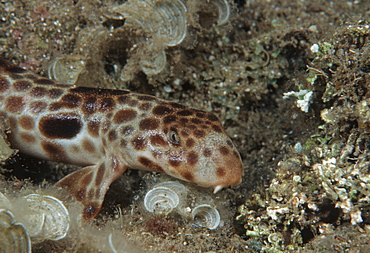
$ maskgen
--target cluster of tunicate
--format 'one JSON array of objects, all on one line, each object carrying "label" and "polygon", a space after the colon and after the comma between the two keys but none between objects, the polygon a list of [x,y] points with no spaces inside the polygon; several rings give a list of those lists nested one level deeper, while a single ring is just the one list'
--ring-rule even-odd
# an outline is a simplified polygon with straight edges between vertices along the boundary
[{"label": "cluster of tunicate", "polygon": [[[181,0],[145,0],[141,1],[133,0],[129,0],[125,3],[108,10],[106,16],[111,19],[120,20],[125,20],[124,27],[128,27],[142,29],[145,35],[145,39],[134,46],[136,47],[141,43],[141,49],[137,50],[136,55],[131,55],[131,61],[135,60],[139,57],[139,65],[142,71],[148,76],[155,75],[163,71],[166,65],[167,60],[165,51],[167,47],[171,47],[179,45],[187,35],[188,15],[195,15],[201,5],[208,7],[208,3],[202,2],[186,2],[192,7],[190,11]],[[230,7],[227,0],[217,0],[211,3],[218,8],[218,16],[217,25],[224,25],[228,20],[230,12]],[[133,75],[122,74],[121,79],[125,81]],[[210,10],[211,12],[214,6],[211,5]],[[131,66],[134,63],[126,63]]]},{"label": "cluster of tunicate", "polygon": [[[192,0],[188,1],[176,0],[129,0],[120,5],[103,9],[105,20],[103,26],[89,27],[82,29],[76,42],[76,53],[71,55],[54,57],[49,64],[47,71],[49,77],[61,83],[73,84],[84,79],[90,70],[86,67],[90,60],[95,61],[100,59],[106,64],[113,63],[114,72],[118,70],[116,61],[110,62],[110,54],[115,59],[119,59],[120,64],[124,64],[120,74],[120,79],[124,81],[132,81],[137,73],[142,70],[147,76],[153,76],[159,74],[165,70],[168,63],[166,51],[169,47],[173,47],[182,43],[187,36],[189,27],[199,29],[201,16],[206,13],[218,18],[208,22],[220,26],[227,23],[230,15],[230,6],[227,0],[201,1]],[[97,47],[106,50],[102,53],[94,51],[90,52],[85,51],[88,46],[92,51]],[[193,44],[195,40],[193,31],[191,38],[187,40],[187,44]],[[110,27],[108,31],[105,26]],[[102,56],[109,60],[102,59]]]},{"label": "cluster of tunicate", "polygon": [[215,229],[219,226],[220,222],[220,217],[219,213],[217,209],[208,204],[200,204],[191,209],[190,207],[185,207],[185,203],[187,198],[187,190],[185,186],[178,182],[174,181],[168,181],[166,182],[158,183],[147,192],[144,199],[144,206],[146,210],[153,213],[158,215],[162,214],[166,215],[175,210],[182,215],[186,216],[191,218],[197,226],[205,227],[209,229]]},{"label": "cluster of tunicate", "polygon": [[128,26],[140,26],[148,36],[159,36],[163,37],[163,43],[168,46],[176,46],[182,42],[186,35],[186,7],[182,1],[178,0],[164,0],[154,1],[152,0],[136,1],[129,0],[123,4],[112,9],[112,12],[115,13],[117,18],[124,19]]},{"label": "cluster of tunicate", "polygon": [[[141,28],[144,32],[146,36],[146,40],[142,42],[144,45],[139,53],[139,64],[142,71],[148,75],[154,75],[160,73],[165,67],[167,61],[165,51],[164,51],[166,47],[176,46],[182,42],[186,35],[186,6],[179,0],[170,1],[168,0],[164,0],[156,1],[149,0],[145,1],[128,1],[123,4],[111,9],[109,17],[112,18],[125,20],[125,26]],[[137,58],[133,56],[132,59]]]},{"label": "cluster of tunicate", "polygon": [[10,202],[8,198],[0,192],[0,252],[30,252],[31,248],[31,243],[37,243],[46,240],[59,240],[65,237],[69,229],[69,212],[61,201],[54,197],[46,195],[32,194],[22,197],[14,199]]}]

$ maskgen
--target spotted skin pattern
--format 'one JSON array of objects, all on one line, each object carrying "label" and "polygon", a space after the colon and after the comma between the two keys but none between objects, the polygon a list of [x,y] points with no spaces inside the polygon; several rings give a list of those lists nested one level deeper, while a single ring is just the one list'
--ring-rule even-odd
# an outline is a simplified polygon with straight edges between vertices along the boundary
[{"label": "spotted skin pattern", "polygon": [[99,211],[110,184],[129,168],[139,169],[165,173],[184,180],[206,187],[214,187],[216,192],[224,187],[239,185],[242,177],[242,162],[238,152],[223,128],[218,118],[212,113],[187,108],[177,103],[165,101],[152,96],[130,92],[125,90],[113,90],[72,86],[58,83],[52,80],[41,77],[8,62],[0,58],[0,115],[8,120],[11,130],[9,139],[13,147],[38,158],[83,166],[85,167],[68,175],[59,181],[57,185],[65,188],[84,205],[83,217],[87,220],[93,218]]}]

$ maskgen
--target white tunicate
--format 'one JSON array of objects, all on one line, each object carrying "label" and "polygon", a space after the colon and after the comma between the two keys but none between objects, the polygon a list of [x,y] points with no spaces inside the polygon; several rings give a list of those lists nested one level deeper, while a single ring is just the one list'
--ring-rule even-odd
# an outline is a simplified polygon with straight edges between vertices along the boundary
[{"label": "white tunicate", "polygon": [[[0,160],[3,161],[4,161],[10,157],[14,152],[15,151],[11,148],[6,140],[5,134],[3,131],[1,135],[0,133]],[[3,120],[0,121],[0,127],[1,125],[2,129],[5,129],[3,125],[2,124]]]},{"label": "white tunicate", "polygon": [[226,24],[229,18],[230,12],[230,8],[229,4],[227,0],[214,0],[213,3],[214,4],[217,6],[219,12],[218,16],[217,25],[221,26],[222,25]]},{"label": "white tunicate", "polygon": [[113,235],[111,232],[108,236],[108,244],[112,253],[117,253],[117,249],[116,251],[114,244],[113,246],[113,241],[112,239]]},{"label": "white tunicate", "polygon": [[294,149],[296,153],[302,153],[303,149],[303,147],[301,143],[299,142],[298,142],[294,145]]},{"label": "white tunicate", "polygon": [[125,19],[126,25],[139,25],[146,32],[148,36],[160,36],[164,38],[164,44],[168,46],[176,46],[182,42],[186,35],[186,7],[181,0],[149,0],[137,1],[129,0],[123,4],[110,10],[114,18]]},{"label": "white tunicate", "polygon": [[12,205],[11,204],[7,197],[2,193],[0,191],[0,209],[11,209]]},{"label": "white tunicate", "polygon": [[164,181],[166,182],[162,182],[156,185],[156,187],[165,187],[169,188],[174,191],[178,194],[180,195],[181,194],[186,193],[187,189],[184,185],[176,181]]},{"label": "white tunicate", "polygon": [[214,208],[211,206],[207,204],[204,204],[196,206],[191,213],[195,224],[199,226],[205,227],[209,229],[215,229],[219,226],[220,222],[220,217],[219,213],[216,208]]},{"label": "white tunicate", "polygon": [[157,74],[161,72],[165,67],[167,61],[165,51],[163,50],[149,50],[147,54],[143,54],[140,59],[139,63],[142,70],[145,74],[149,76]]},{"label": "white tunicate", "polygon": [[169,93],[173,91],[173,88],[169,85],[165,85],[163,88],[165,92]]},{"label": "white tunicate", "polygon": [[35,194],[31,194],[24,197],[23,198],[29,210],[21,215],[17,216],[19,221],[25,226],[33,241],[41,241],[46,239],[53,240],[59,240],[65,237],[68,231],[69,227],[69,215],[68,211],[62,202],[56,198],[51,196]]},{"label": "white tunicate", "polygon": [[310,103],[312,102],[311,99],[313,95],[313,91],[311,91],[304,89],[305,90],[301,90],[298,92],[294,91],[283,93],[284,97],[283,95],[284,100],[290,96],[295,96],[299,99],[296,101],[297,107],[298,107],[304,112],[308,113]]},{"label": "white tunicate", "polygon": [[23,225],[19,223],[15,223],[15,219],[13,215],[10,211],[4,209],[0,209],[0,252],[24,253],[31,253],[31,243],[30,238],[26,230]]},{"label": "white tunicate", "polygon": [[144,205],[147,211],[159,214],[166,214],[170,213],[173,209],[177,207],[179,203],[179,197],[177,193],[173,190],[167,187],[159,186],[160,187],[155,187],[146,193],[144,200]]},{"label": "white tunicate", "polygon": [[58,57],[53,60],[50,64],[48,68],[48,77],[61,83],[68,84],[75,84],[81,72],[84,70],[85,66],[85,61],[80,58],[82,57],[72,56],[66,56],[62,57]]},{"label": "white tunicate", "polygon": [[310,50],[314,53],[319,53],[320,48],[318,44],[313,44],[310,48]]}]

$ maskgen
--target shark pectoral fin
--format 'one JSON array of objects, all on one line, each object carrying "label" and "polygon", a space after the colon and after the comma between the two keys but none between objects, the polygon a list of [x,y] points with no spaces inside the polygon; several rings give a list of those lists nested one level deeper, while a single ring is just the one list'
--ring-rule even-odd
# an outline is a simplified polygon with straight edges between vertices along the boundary
[{"label": "shark pectoral fin", "polygon": [[88,166],[80,170],[74,172],[61,179],[60,181],[56,183],[56,186],[64,188],[80,202],[84,205],[83,216],[85,220],[89,220],[96,216],[99,212],[101,208],[105,195],[111,183],[128,168],[121,168],[118,174],[114,169],[109,167],[104,164],[106,163],[102,163],[92,166]]}]

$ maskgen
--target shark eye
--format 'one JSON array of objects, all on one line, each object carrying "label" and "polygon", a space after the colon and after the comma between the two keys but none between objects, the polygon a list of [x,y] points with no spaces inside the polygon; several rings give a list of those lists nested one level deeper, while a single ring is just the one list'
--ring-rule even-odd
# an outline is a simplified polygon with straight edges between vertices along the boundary
[{"label": "shark eye", "polygon": [[171,143],[172,142],[174,144],[179,144],[180,142],[180,137],[176,131],[171,130],[171,131],[168,132],[168,137]]}]

